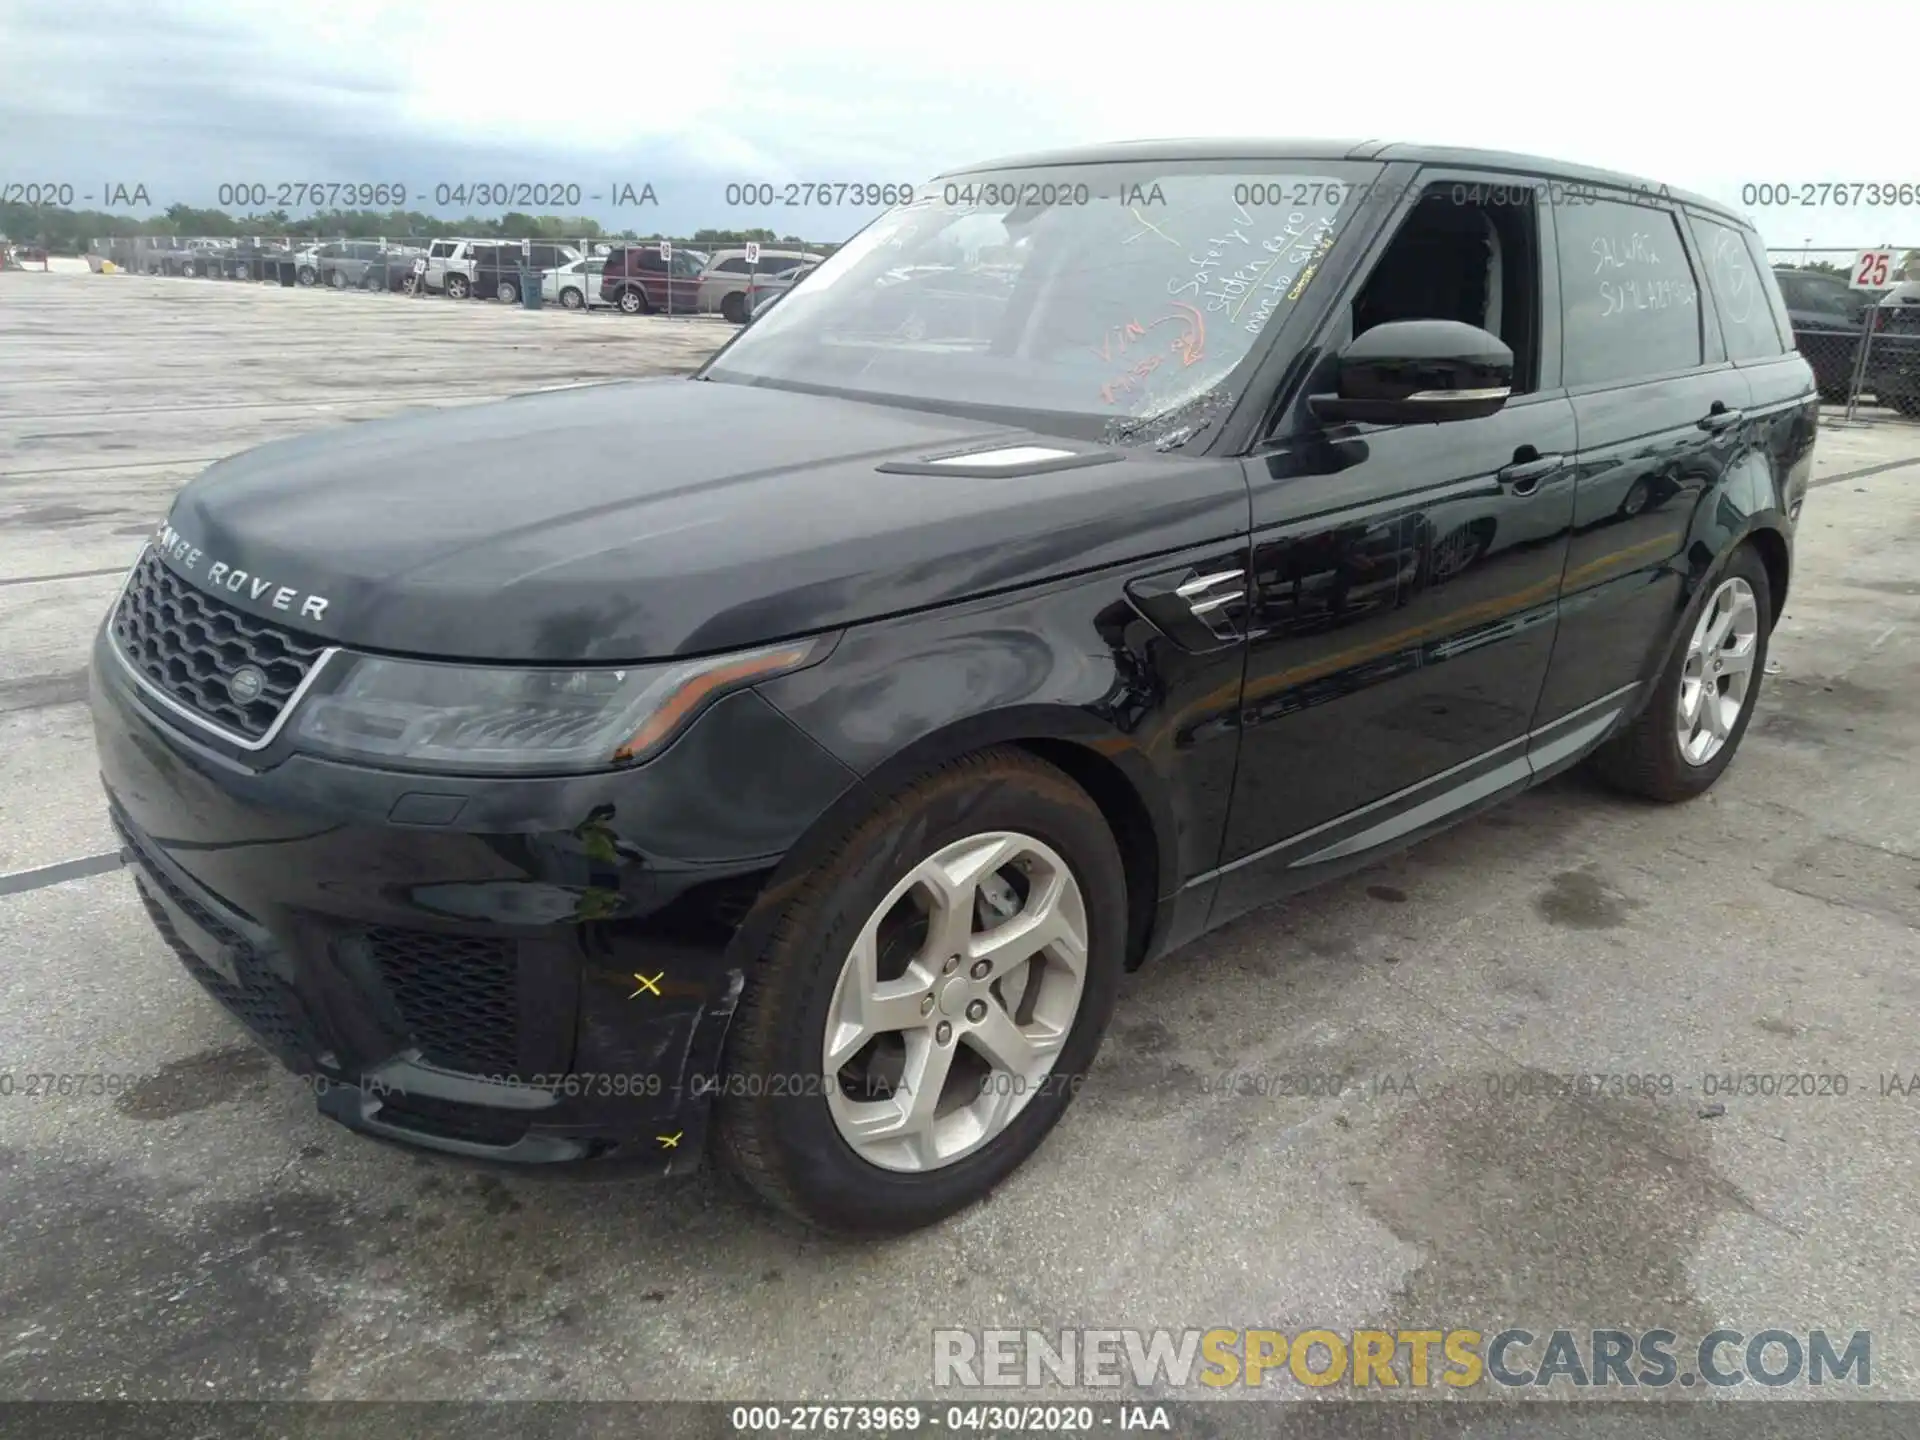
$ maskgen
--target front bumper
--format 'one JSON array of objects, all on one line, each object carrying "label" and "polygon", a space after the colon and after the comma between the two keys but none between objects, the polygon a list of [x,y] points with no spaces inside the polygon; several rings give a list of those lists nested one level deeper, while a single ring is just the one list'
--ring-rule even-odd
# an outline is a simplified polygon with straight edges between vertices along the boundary
[{"label": "front bumper", "polygon": [[101,630],[93,646],[91,700],[102,777],[130,870],[156,927],[194,978],[290,1070],[307,1077],[321,1112],[361,1133],[476,1159],[552,1166],[587,1161],[665,1172],[696,1164],[703,1148],[710,1088],[742,978],[734,941],[782,853],[855,779],[751,690],[726,696],[651,764],[624,773],[544,779],[460,779],[374,770],[295,754],[250,763],[215,750],[187,724],[155,708]]}]

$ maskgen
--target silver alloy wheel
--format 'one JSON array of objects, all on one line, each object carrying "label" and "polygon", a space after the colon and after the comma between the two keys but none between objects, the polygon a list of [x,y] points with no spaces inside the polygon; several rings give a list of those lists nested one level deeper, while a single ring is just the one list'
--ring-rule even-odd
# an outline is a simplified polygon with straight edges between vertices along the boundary
[{"label": "silver alloy wheel", "polygon": [[1040,840],[1014,832],[990,832],[953,842],[919,864],[891,890],[868,918],[843,965],[829,1007],[822,1052],[828,1105],[841,1137],[865,1160],[887,1170],[914,1172],[944,1167],[979,1149],[1005,1130],[1044,1084],[1076,1020],[1086,975],[1088,919],[1080,885],[1061,856]]},{"label": "silver alloy wheel", "polygon": [[1706,765],[1720,752],[1738,721],[1750,693],[1759,633],[1758,603],[1750,584],[1736,576],[1723,582],[1712,594],[1694,630],[1685,655],[1677,706],[1677,730],[1681,755],[1692,766]]}]

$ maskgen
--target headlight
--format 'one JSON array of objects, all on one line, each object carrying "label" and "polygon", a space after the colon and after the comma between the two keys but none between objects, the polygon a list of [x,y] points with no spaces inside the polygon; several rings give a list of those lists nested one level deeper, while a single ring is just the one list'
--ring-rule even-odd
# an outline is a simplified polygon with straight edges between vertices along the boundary
[{"label": "headlight", "polygon": [[659,752],[706,705],[732,690],[815,663],[830,653],[838,636],[825,636],[706,659],[619,668],[571,669],[500,668],[341,655],[330,661],[320,687],[305,699],[293,724],[294,744],[305,751],[405,768],[446,772],[535,773],[594,771],[637,763]]}]

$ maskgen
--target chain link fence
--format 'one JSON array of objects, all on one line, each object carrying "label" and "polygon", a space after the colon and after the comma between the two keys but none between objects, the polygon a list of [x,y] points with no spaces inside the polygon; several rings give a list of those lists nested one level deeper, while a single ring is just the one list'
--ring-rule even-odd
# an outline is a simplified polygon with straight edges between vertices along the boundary
[{"label": "chain link fence", "polygon": [[375,292],[581,311],[608,310],[681,319],[713,317],[738,324],[838,247],[832,243],[719,242],[658,235],[642,239],[545,235],[518,237],[388,236],[384,237],[310,236],[187,237],[162,234],[92,241],[85,256],[92,270],[358,292]]},{"label": "chain link fence", "polygon": [[[1863,407],[1889,410],[1906,417],[1920,417],[1920,246],[1878,245],[1853,249],[1781,248],[1769,250],[1769,260],[1788,308],[1796,345],[1813,369],[1823,401],[1846,407],[1846,419],[1855,419]],[[1887,264],[1861,259],[1875,253],[1891,258]]]}]

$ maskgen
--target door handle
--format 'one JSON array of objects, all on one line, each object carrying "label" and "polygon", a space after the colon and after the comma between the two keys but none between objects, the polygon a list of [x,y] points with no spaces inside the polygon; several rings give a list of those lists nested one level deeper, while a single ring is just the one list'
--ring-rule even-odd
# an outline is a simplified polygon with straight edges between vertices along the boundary
[{"label": "door handle", "polygon": [[1565,465],[1566,457],[1562,454],[1536,455],[1525,460],[1518,459],[1499,470],[1496,477],[1500,483],[1517,495],[1529,495],[1538,488],[1542,480]]},{"label": "door handle", "polygon": [[1697,422],[1699,428],[1712,433],[1717,433],[1739,423],[1745,419],[1744,411],[1740,409],[1727,409],[1719,402],[1715,402],[1713,408]]}]

